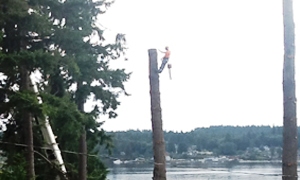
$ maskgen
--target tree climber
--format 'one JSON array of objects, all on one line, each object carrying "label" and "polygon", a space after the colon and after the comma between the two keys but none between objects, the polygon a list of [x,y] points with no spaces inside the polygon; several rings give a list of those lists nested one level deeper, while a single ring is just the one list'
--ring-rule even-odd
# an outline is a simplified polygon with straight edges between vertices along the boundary
[{"label": "tree climber", "polygon": [[170,55],[170,51],[167,45],[165,48],[166,51],[165,52],[160,50],[159,51],[165,54],[163,58],[162,59],[162,63],[158,71],[158,73],[161,73],[163,70],[165,66],[168,62]]}]

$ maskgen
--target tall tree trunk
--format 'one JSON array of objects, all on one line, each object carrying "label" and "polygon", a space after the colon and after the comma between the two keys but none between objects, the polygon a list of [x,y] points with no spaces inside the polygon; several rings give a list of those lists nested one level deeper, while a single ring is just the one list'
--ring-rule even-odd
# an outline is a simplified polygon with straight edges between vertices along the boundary
[{"label": "tall tree trunk", "polygon": [[154,161],[153,180],[166,180],[165,146],[163,129],[162,128],[162,119],[160,101],[159,80],[158,71],[157,73],[158,68],[157,57],[157,53],[156,49],[150,49],[149,51],[148,49],[149,57],[149,69],[150,87],[151,105],[152,125],[153,149],[154,157]]},{"label": "tall tree trunk", "polygon": [[[23,110],[22,113],[22,117],[24,125],[24,130],[25,142],[27,146],[26,158],[27,164],[26,170],[27,174],[27,180],[31,180],[35,179],[34,160],[33,138],[32,123],[32,114],[29,112],[25,110]],[[30,91],[31,89],[30,85],[31,79],[30,81],[29,73],[26,67],[25,66],[21,66],[20,69],[21,84],[20,85],[20,91]]]},{"label": "tall tree trunk", "polygon": [[79,151],[81,154],[79,156],[79,180],[86,180],[87,178],[87,149],[86,138],[86,134],[85,127],[83,127],[83,131],[80,137],[79,147]]},{"label": "tall tree trunk", "polygon": [[295,64],[294,60],[295,52],[295,36],[294,31],[293,8],[293,0],[283,0],[283,12],[284,34],[284,56],[283,79],[283,85],[284,107],[284,117],[283,140],[283,145],[282,168],[282,180],[297,180],[297,150],[298,146],[297,129],[296,105],[295,86]]},{"label": "tall tree trunk", "polygon": [[[82,133],[80,137],[79,144],[79,154],[80,152],[79,159],[79,180],[86,180],[87,178],[87,149],[86,136],[86,132],[84,124],[82,128]],[[79,111],[84,112],[84,101],[83,97],[79,94],[77,95],[79,96],[78,99],[77,104]],[[82,85],[82,82],[78,82],[78,89],[80,89]]]}]

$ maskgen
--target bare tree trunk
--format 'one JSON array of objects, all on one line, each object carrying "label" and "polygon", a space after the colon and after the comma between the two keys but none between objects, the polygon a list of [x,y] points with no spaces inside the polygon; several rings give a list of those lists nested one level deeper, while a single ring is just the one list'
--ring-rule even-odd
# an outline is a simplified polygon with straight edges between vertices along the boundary
[{"label": "bare tree trunk", "polygon": [[87,151],[86,136],[86,132],[84,126],[83,128],[83,132],[80,137],[79,151],[81,154],[79,156],[79,180],[86,180],[87,178]]},{"label": "bare tree trunk", "polygon": [[[27,174],[27,180],[31,180],[35,179],[34,160],[33,138],[32,123],[33,118],[31,113],[25,110],[23,110],[22,113],[22,117],[24,125],[24,130],[25,142],[27,146],[26,158],[27,164],[26,170]],[[29,91],[31,90],[30,83],[31,82],[28,70],[27,69],[25,66],[21,66],[20,69],[21,84],[20,85],[20,91]]]},{"label": "bare tree trunk", "polygon": [[153,180],[166,180],[166,173],[165,152],[165,148],[164,135],[162,127],[162,119],[160,101],[159,82],[157,59],[157,53],[156,49],[150,49],[149,51],[148,49],[149,57],[149,66],[150,89],[151,101],[152,129],[153,143],[154,161]]},{"label": "bare tree trunk", "polygon": [[298,146],[297,129],[296,103],[295,88],[295,63],[294,59],[295,53],[295,36],[294,32],[293,7],[293,0],[283,0],[283,11],[284,33],[284,57],[283,80],[283,84],[284,106],[284,117],[283,140],[283,145],[282,168],[282,180],[297,180],[297,150]]},{"label": "bare tree trunk", "polygon": [[[82,133],[80,137],[79,144],[79,154],[80,152],[79,159],[79,180],[86,180],[87,178],[87,149],[86,136],[86,132],[84,124],[82,128]],[[83,98],[79,95],[77,105],[80,112],[84,112],[84,102]],[[78,82],[78,89],[80,89],[82,84],[82,82]]]}]

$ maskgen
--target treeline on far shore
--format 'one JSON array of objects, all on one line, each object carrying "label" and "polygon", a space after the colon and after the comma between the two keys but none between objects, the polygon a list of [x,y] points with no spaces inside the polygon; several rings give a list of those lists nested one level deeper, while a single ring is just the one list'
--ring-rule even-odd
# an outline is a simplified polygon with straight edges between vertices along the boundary
[{"label": "treeline on far shore", "polygon": [[[250,148],[258,148],[267,147],[271,149],[274,148],[278,148],[282,147],[282,132],[283,128],[280,126],[211,126],[206,128],[197,128],[189,132],[174,132],[172,131],[164,132],[166,151],[169,155],[184,154],[190,151],[205,152],[213,152],[214,155],[235,155],[242,154]],[[152,137],[152,132],[149,130],[130,130],[126,131],[108,132],[112,137],[114,147],[111,156],[122,159],[132,159],[140,157],[146,158],[150,158],[153,156]]]}]

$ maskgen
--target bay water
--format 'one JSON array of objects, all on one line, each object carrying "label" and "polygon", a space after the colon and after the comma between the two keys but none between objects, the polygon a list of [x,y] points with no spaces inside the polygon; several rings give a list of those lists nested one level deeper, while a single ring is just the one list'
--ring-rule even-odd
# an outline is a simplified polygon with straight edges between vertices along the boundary
[{"label": "bay water", "polygon": [[[263,163],[244,163],[246,164],[237,163],[237,164],[225,166],[189,167],[167,167],[167,180],[282,180],[281,175],[282,171],[281,168],[281,164]],[[151,180],[153,176],[153,167],[137,166],[116,166],[109,168],[110,172],[107,178],[109,180]]]}]

